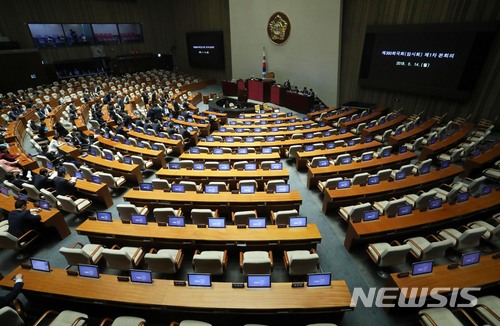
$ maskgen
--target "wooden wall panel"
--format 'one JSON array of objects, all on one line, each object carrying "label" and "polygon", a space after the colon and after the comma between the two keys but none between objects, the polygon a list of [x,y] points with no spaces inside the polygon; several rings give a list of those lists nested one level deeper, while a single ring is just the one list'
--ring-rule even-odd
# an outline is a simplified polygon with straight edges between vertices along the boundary
[{"label": "wooden wall panel", "polygon": [[441,0],[437,1],[407,0],[345,0],[343,6],[343,23],[341,61],[340,103],[352,100],[381,103],[396,106],[394,100],[400,99],[399,106],[405,107],[406,112],[415,113],[425,111],[430,115],[448,113],[448,117],[465,116],[472,113],[472,118],[476,121],[480,118],[495,119],[500,112],[500,33],[498,33],[472,97],[464,102],[406,93],[384,90],[360,87],[358,81],[359,66],[363,47],[365,29],[367,25],[442,23],[453,23],[479,21],[500,21],[500,1],[494,0]]}]

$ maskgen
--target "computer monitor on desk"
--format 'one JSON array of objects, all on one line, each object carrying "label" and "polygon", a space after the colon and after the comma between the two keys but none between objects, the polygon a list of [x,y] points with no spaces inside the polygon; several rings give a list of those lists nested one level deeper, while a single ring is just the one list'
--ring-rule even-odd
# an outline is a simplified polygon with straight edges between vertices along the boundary
[{"label": "computer monitor on desk", "polygon": [[375,185],[380,183],[380,177],[378,176],[371,176],[369,177],[368,178],[368,185]]},{"label": "computer monitor on desk", "polygon": [[297,217],[290,217],[289,222],[289,224],[290,228],[301,227],[307,227],[307,217],[303,216],[299,216]]},{"label": "computer monitor on desk", "polygon": [[471,265],[479,264],[481,252],[480,251],[476,251],[476,252],[467,253],[462,255],[461,260],[461,266],[463,267]]},{"label": "computer monitor on desk", "polygon": [[255,217],[250,217],[248,220],[248,224],[249,228],[266,228],[266,219],[265,217],[261,217],[253,218]]},{"label": "computer monitor on desk", "polygon": [[31,266],[32,270],[37,271],[45,272],[49,272],[51,271],[50,264],[48,260],[35,258],[31,258],[30,261]]},{"label": "computer monitor on desk", "polygon": [[307,287],[326,287],[331,286],[331,273],[311,273],[307,275]]},{"label": "computer monitor on desk", "polygon": [[152,183],[140,183],[140,190],[143,191],[153,191],[153,188]]},{"label": "computer monitor on desk", "polygon": [[225,218],[208,218],[208,227],[211,228],[225,228],[226,226],[225,222]]},{"label": "computer monitor on desk", "polygon": [[379,218],[379,211],[377,210],[369,210],[364,212],[363,213],[363,221],[367,222],[370,221],[378,220]]},{"label": "computer monitor on desk", "polygon": [[442,205],[442,199],[440,198],[435,198],[430,200],[429,199],[428,208],[430,210],[437,209],[441,207]]},{"label": "computer monitor on desk", "polygon": [[252,185],[242,185],[240,188],[240,193],[243,194],[254,194],[255,192],[255,187]]},{"label": "computer monitor on desk", "polygon": [[151,284],[153,283],[152,272],[148,270],[143,270],[131,269],[130,272],[130,279],[131,283],[146,284]]},{"label": "computer monitor on desk", "polygon": [[417,262],[413,263],[412,267],[412,271],[411,275],[414,276],[422,275],[432,273],[433,267],[433,261],[425,261],[423,262]]},{"label": "computer monitor on desk", "polygon": [[112,216],[110,212],[97,212],[97,221],[106,222],[112,222]]},{"label": "computer monitor on desk", "polygon": [[185,218],[181,216],[180,217],[174,216],[168,216],[168,226],[173,227],[184,227],[185,225]]},{"label": "computer monitor on desk", "polygon": [[131,222],[132,224],[141,225],[147,225],[147,217],[146,215],[138,214],[131,214]]},{"label": "computer monitor on desk", "polygon": [[402,205],[398,207],[397,215],[400,216],[410,215],[412,212],[412,205],[408,204],[406,205]]},{"label": "computer monitor on desk", "polygon": [[275,192],[278,193],[289,193],[290,191],[290,185],[288,184],[283,184],[279,185],[276,185]]},{"label": "computer monitor on desk", "polygon": [[95,279],[99,279],[99,273],[98,266],[94,265],[84,264],[78,264],[78,273],[80,277]]},{"label": "computer monitor on desk", "polygon": [[200,273],[188,273],[188,284],[189,286],[198,287],[211,287],[211,276],[210,274]]},{"label": "computer monitor on desk", "polygon": [[271,275],[269,274],[249,274],[251,275],[247,275],[247,287],[250,288],[270,288],[271,286]]},{"label": "computer monitor on desk", "polygon": [[185,191],[184,185],[180,184],[174,184],[171,186],[172,192],[177,193],[184,193]]}]

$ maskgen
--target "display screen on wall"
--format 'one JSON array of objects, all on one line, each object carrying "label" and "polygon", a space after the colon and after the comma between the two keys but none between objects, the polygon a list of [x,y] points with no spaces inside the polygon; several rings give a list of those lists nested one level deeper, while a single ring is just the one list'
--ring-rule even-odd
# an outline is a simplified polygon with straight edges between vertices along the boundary
[{"label": "display screen on wall", "polygon": [[36,46],[40,48],[57,47],[66,46],[66,39],[61,24],[28,24],[29,29],[32,37]]},{"label": "display screen on wall", "polygon": [[118,29],[120,37],[122,43],[129,43],[142,42],[143,38],[141,24],[118,24]]},{"label": "display screen on wall", "polygon": [[480,74],[495,36],[497,28],[497,23],[465,23],[461,24],[392,25],[376,26],[367,26],[359,77],[359,85],[364,86],[423,94],[464,100],[470,97]]},{"label": "display screen on wall", "polygon": [[116,44],[120,42],[119,34],[118,32],[118,28],[116,24],[92,24],[92,28],[96,44]]},{"label": "display screen on wall", "polygon": [[214,32],[204,32],[186,33],[186,40],[188,55],[189,65],[196,68],[217,69],[225,69],[223,32],[221,31],[216,31]]}]

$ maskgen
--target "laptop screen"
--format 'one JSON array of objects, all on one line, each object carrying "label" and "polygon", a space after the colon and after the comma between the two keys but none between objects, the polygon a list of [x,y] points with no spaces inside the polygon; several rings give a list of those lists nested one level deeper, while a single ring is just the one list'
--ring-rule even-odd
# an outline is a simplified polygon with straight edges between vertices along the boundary
[{"label": "laptop screen", "polygon": [[427,274],[431,273],[433,269],[433,261],[425,261],[423,262],[417,262],[413,263],[412,270],[412,276]]},{"label": "laptop screen", "polygon": [[218,194],[219,192],[219,187],[216,185],[205,185],[205,193],[210,194]]},{"label": "laptop screen", "polygon": [[420,170],[420,175],[421,175],[425,174],[430,173],[430,165],[424,165]]},{"label": "laptop screen", "polygon": [[319,287],[330,286],[331,284],[331,273],[312,273],[307,275],[307,287]]},{"label": "laptop screen", "polygon": [[380,177],[378,176],[372,176],[368,177],[368,185],[372,185],[379,184],[380,182]]},{"label": "laptop screen", "polygon": [[484,186],[481,190],[481,195],[487,195],[491,193],[492,191],[492,185],[488,185]]},{"label": "laptop screen", "polygon": [[225,218],[209,218],[208,221],[208,227],[211,228],[224,228],[226,227],[225,222]]},{"label": "laptop screen", "polygon": [[112,220],[112,216],[110,212],[97,212],[97,219],[98,221],[111,222]]},{"label": "laptop screen", "polygon": [[195,170],[204,170],[205,168],[204,163],[200,162],[198,163],[194,163],[193,168]]},{"label": "laptop screen", "polygon": [[275,141],[275,137],[273,136],[267,136],[266,138],[266,142],[274,142]]},{"label": "laptop screen", "polygon": [[8,188],[4,187],[6,186],[1,186],[0,189],[1,193],[5,196],[9,196],[9,192]]},{"label": "laptop screen", "polygon": [[395,176],[395,180],[401,180],[406,178],[406,173],[404,171],[401,171],[397,172]]},{"label": "laptop screen", "polygon": [[407,146],[401,146],[399,150],[399,153],[402,154],[407,152]]},{"label": "laptop screen", "polygon": [[172,192],[179,193],[184,193],[185,191],[184,185],[178,184],[174,184],[171,186]]},{"label": "laptop screen", "polygon": [[247,276],[247,287],[250,288],[270,288],[271,286],[271,275],[267,274],[263,274],[261,275],[257,274],[253,275],[251,274]]},{"label": "laptop screen", "polygon": [[143,225],[147,225],[147,217],[146,215],[138,214],[131,214],[131,222],[132,224]]},{"label": "laptop screen", "polygon": [[40,200],[39,203],[39,207],[45,210],[50,210],[50,205],[47,201],[43,200]]},{"label": "laptop screen", "polygon": [[364,212],[363,221],[369,221],[378,220],[379,218],[379,211],[377,210],[369,210]]},{"label": "laptop screen", "polygon": [[272,148],[268,147],[264,147],[263,149],[262,147],[262,154],[272,154]]},{"label": "laptop screen", "polygon": [[152,183],[140,183],[140,190],[143,191],[152,191],[153,189]]},{"label": "laptop screen", "polygon": [[315,147],[314,149],[314,145],[305,145],[305,150],[306,152],[310,151],[314,151]]},{"label": "laptop screen", "polygon": [[219,163],[218,168],[218,170],[225,171],[229,171],[230,169],[230,164],[228,163]]},{"label": "laptop screen", "polygon": [[429,200],[428,205],[428,209],[430,210],[440,208],[442,205],[442,199],[440,198],[437,198]]},{"label": "laptop screen", "polygon": [[371,136],[366,136],[364,142],[367,143],[371,142],[373,139],[373,137]]},{"label": "laptop screen", "polygon": [[469,194],[466,192],[461,192],[463,193],[459,193],[457,196],[456,202],[459,203],[467,201],[469,198]]},{"label": "laptop screen", "polygon": [[148,284],[152,284],[153,283],[152,272],[147,270],[141,270],[131,269],[130,272],[130,279],[132,283]]},{"label": "laptop screen", "polygon": [[373,158],[373,154],[371,153],[366,153],[362,155],[362,161],[368,161],[372,159]]},{"label": "laptop screen", "polygon": [[343,189],[350,188],[351,184],[350,180],[341,180],[343,181],[339,181],[337,185],[337,189]]},{"label": "laptop screen", "polygon": [[291,228],[296,227],[306,227],[307,225],[307,217],[290,217],[289,221],[289,225]]},{"label": "laptop screen", "polygon": [[282,163],[272,163],[271,166],[271,168],[269,169],[274,170],[282,170]]},{"label": "laptop screen", "polygon": [[79,171],[75,171],[74,176],[76,179],[83,180],[83,176],[82,172]]},{"label": "laptop screen", "polygon": [[410,205],[402,205],[398,207],[398,210],[397,215],[399,216],[403,216],[408,215],[412,213],[412,206]]},{"label": "laptop screen", "polygon": [[200,153],[200,149],[196,147],[192,147],[191,149],[190,147],[190,153],[193,154],[198,154]]},{"label": "laptop screen", "polygon": [[288,184],[284,184],[280,185],[276,185],[275,192],[278,193],[289,193],[290,191],[290,185]]},{"label": "laptop screen", "polygon": [[248,154],[248,149],[246,148],[238,148],[237,153],[240,154]]},{"label": "laptop screen", "polygon": [[387,149],[385,150],[383,150],[381,154],[381,157],[384,158],[389,157],[391,153],[391,150]]},{"label": "laptop screen", "polygon": [[480,254],[482,254],[478,251],[476,252],[474,252],[463,254],[461,258],[461,265],[462,267],[471,265],[478,264],[480,260]]},{"label": "laptop screen", "polygon": [[97,279],[99,278],[99,273],[98,266],[94,265],[80,264],[78,264],[78,272],[80,277],[90,278]]},{"label": "laptop screen", "polygon": [[180,227],[184,227],[185,225],[185,221],[184,217],[170,216],[168,216],[168,224],[169,226]]},{"label": "laptop screen", "polygon": [[206,142],[214,142],[215,140],[213,136],[208,136],[205,138]]},{"label": "laptop screen", "polygon": [[132,164],[132,160],[131,157],[129,157],[125,156],[124,158],[123,156],[123,162],[126,164]]},{"label": "laptop screen", "polygon": [[112,154],[110,153],[105,153],[105,159],[108,160],[113,161],[114,159]]},{"label": "laptop screen", "polygon": [[223,154],[223,149],[221,148],[214,148],[213,150],[213,154]]},{"label": "laptop screen", "polygon": [[450,163],[450,161],[448,160],[444,160],[446,161],[441,161],[441,167],[442,169],[445,168],[449,167]]},{"label": "laptop screen", "polygon": [[97,184],[101,184],[101,177],[97,176],[92,176],[91,181],[92,179],[92,182]]},{"label": "laptop screen", "polygon": [[46,163],[46,168],[50,170],[54,169],[53,168],[53,164],[49,162]]},{"label": "laptop screen", "polygon": [[19,193],[18,196],[18,198],[16,199],[21,200],[28,200],[28,196],[25,194]]},{"label": "laptop screen", "polygon": [[33,270],[38,271],[46,272],[50,272],[50,264],[48,260],[32,258],[30,260],[31,265]]},{"label": "laptop screen", "polygon": [[349,164],[350,164],[352,160],[351,157],[342,157],[340,161],[340,162],[342,165]]},{"label": "laptop screen", "polygon": [[244,170],[249,171],[255,171],[256,169],[256,163],[247,163],[246,165],[245,163]]},{"label": "laptop screen", "polygon": [[203,287],[211,287],[211,276],[210,274],[192,273],[188,273],[188,285],[190,286]]},{"label": "laptop screen", "polygon": [[266,228],[266,218],[264,217],[256,217],[258,218],[251,217],[250,219],[249,217],[248,224],[249,228]]},{"label": "laptop screen", "polygon": [[323,160],[319,160],[318,163],[318,167],[325,167],[329,166],[329,160],[327,159],[321,159]]},{"label": "laptop screen", "polygon": [[243,194],[253,194],[255,193],[255,189],[254,185],[242,185],[240,188],[240,193]]}]

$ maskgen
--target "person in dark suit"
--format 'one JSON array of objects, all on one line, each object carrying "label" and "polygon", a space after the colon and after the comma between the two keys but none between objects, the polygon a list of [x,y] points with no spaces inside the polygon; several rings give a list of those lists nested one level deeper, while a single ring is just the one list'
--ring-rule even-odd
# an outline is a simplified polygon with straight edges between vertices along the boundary
[{"label": "person in dark suit", "polygon": [[60,169],[56,178],[53,179],[54,187],[56,191],[56,195],[74,195],[75,191],[75,184],[77,184],[69,181],[70,180],[65,179],[65,174],[66,174],[65,170],[61,169]]},{"label": "person in dark suit", "polygon": [[21,292],[23,285],[23,275],[18,273],[15,277],[15,283],[13,289],[8,293],[2,297],[0,297],[0,308],[2,308],[8,306],[12,307],[13,306],[13,302]]},{"label": "person in dark suit", "polygon": [[52,186],[53,184],[52,179],[51,181],[48,177],[48,170],[44,168],[40,169],[39,174],[33,174],[32,183],[35,187],[39,190],[43,188],[48,188]]},{"label": "person in dark suit", "polygon": [[41,216],[33,214],[41,211],[41,208],[29,210],[27,208],[27,200],[16,200],[15,205],[15,210],[11,211],[8,216],[8,223],[9,225],[8,232],[12,235],[18,238],[28,231],[36,228],[39,226],[37,225],[41,220]]},{"label": "person in dark suit", "polygon": [[286,88],[290,88],[291,86],[290,82],[288,79],[284,82],[283,87]]}]

